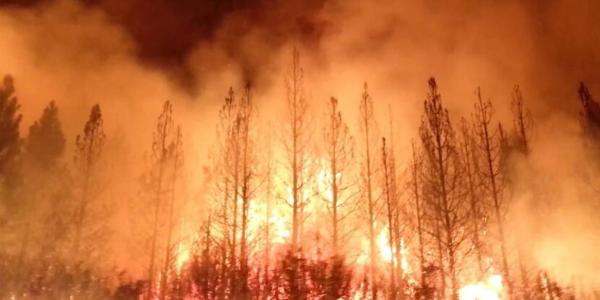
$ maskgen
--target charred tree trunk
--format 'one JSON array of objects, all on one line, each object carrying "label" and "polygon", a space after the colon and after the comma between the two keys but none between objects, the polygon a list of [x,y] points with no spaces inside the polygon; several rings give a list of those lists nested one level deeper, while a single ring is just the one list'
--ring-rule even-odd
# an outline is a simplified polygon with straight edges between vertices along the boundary
[{"label": "charred tree trunk", "polygon": [[479,195],[480,195],[477,190],[477,159],[474,146],[472,141],[473,137],[466,120],[462,119],[462,142],[461,147],[466,180],[470,207],[470,222],[472,226],[472,241],[475,252],[478,274],[477,273],[478,280],[481,280],[485,272],[483,264],[482,243],[480,235],[480,230],[483,228],[480,225],[482,219],[481,206]]},{"label": "charred tree trunk", "polygon": [[366,191],[368,227],[369,249],[370,264],[369,268],[372,298],[376,300],[378,292],[378,285],[376,273],[377,271],[377,260],[375,234],[375,221],[376,217],[375,204],[375,200],[373,196],[373,185],[372,187],[373,170],[371,154],[371,137],[373,133],[374,116],[372,100],[367,90],[367,85],[365,82],[360,104],[360,120],[363,132],[364,154],[363,171],[364,187]]},{"label": "charred tree trunk", "polygon": [[491,132],[490,123],[492,119],[492,110],[491,101],[483,101],[480,90],[478,88],[477,93],[478,101],[475,107],[479,139],[479,145],[482,152],[485,164],[484,174],[491,197],[494,216],[497,227],[501,253],[502,269],[503,275],[507,283],[507,295],[512,296],[512,284],[508,262],[504,228],[505,224],[503,216],[504,210],[504,206],[501,193],[500,178],[499,161],[502,149],[500,144],[501,140],[496,136],[499,134]]},{"label": "charred tree trunk", "polygon": [[411,183],[411,188],[413,195],[415,208],[416,224],[418,245],[418,256],[420,272],[419,281],[421,288],[424,288],[426,284],[425,279],[425,254],[423,214],[422,209],[423,211],[420,189],[420,183],[421,161],[413,141],[412,148],[412,159],[410,167]]},{"label": "charred tree trunk", "polygon": [[428,200],[435,228],[433,237],[438,244],[438,248],[442,248],[446,269],[442,263],[441,267],[446,271],[449,278],[451,295],[453,299],[458,299],[458,278],[457,259],[459,249],[464,240],[464,229],[467,218],[465,214],[465,207],[460,189],[462,182],[461,166],[457,155],[455,137],[450,121],[448,111],[443,107],[435,79],[431,78],[429,82],[429,93],[425,105],[425,112],[420,131],[421,139],[426,156],[426,172],[424,177],[427,181]]},{"label": "charred tree trunk", "polygon": [[389,265],[390,287],[390,291],[389,295],[390,299],[396,299],[396,288],[395,251],[394,246],[396,237],[394,234],[394,217],[396,213],[395,210],[394,200],[392,196],[390,178],[391,176],[390,171],[389,159],[386,147],[386,139],[383,137],[381,152],[383,172],[383,181],[384,194],[387,212],[388,230],[389,250],[391,255]]}]

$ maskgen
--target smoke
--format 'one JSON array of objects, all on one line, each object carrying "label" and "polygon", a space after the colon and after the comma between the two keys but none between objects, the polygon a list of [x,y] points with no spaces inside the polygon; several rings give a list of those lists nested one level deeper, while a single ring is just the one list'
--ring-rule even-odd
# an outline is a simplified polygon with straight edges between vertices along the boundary
[{"label": "smoke", "polygon": [[[280,122],[284,97],[283,78],[293,46],[300,49],[306,76],[306,84],[314,115],[320,116],[329,96],[338,97],[346,119],[353,127],[357,114],[357,101],[364,81],[369,83],[382,129],[387,133],[388,104],[391,109],[398,151],[401,159],[407,158],[410,140],[415,137],[420,121],[427,77],[436,76],[443,98],[456,124],[459,116],[470,116],[475,98],[474,89],[481,85],[484,96],[492,99],[498,119],[510,125],[510,93],[514,84],[520,84],[536,122],[531,162],[517,177],[530,188],[515,196],[515,209],[533,246],[530,255],[565,281],[591,279],[600,262],[594,254],[600,251],[593,184],[588,184],[585,179],[596,173],[589,161],[597,161],[585,150],[577,122],[576,84],[585,79],[593,91],[600,91],[600,56],[594,46],[600,45],[600,20],[594,14],[600,7],[600,3],[592,1],[407,1],[248,1],[241,4],[211,4],[207,2],[139,1],[92,1],[84,5],[75,1],[61,0],[0,7],[0,72],[14,75],[23,118],[22,135],[50,100],[56,100],[68,142],[67,153],[71,153],[75,135],[80,132],[93,104],[100,103],[104,114],[107,135],[114,146],[109,152],[110,172],[119,178],[111,181],[112,194],[119,195],[120,209],[114,221],[116,229],[127,225],[127,203],[136,201],[139,190],[137,179],[144,168],[144,158],[151,145],[151,130],[164,100],[174,100],[176,121],[182,125],[185,141],[186,165],[191,214],[201,211],[204,191],[203,166],[210,164],[207,159],[214,136],[217,111],[229,86],[239,87],[248,81],[254,86],[261,119]],[[548,200],[546,213],[541,215],[532,199],[538,188],[543,190]],[[118,248],[130,233],[120,231],[113,242]],[[124,254],[113,257],[117,264],[128,265],[130,256]]]}]

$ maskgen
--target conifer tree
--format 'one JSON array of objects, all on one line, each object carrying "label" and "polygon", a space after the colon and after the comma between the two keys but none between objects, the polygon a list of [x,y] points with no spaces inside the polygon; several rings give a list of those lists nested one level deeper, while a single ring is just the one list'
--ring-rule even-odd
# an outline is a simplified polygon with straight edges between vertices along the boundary
[{"label": "conifer tree", "polygon": [[76,137],[75,159],[74,161],[78,184],[80,188],[80,192],[77,198],[74,208],[74,213],[73,228],[74,226],[72,253],[74,259],[78,260],[81,248],[81,243],[86,229],[90,226],[89,222],[91,218],[90,209],[96,200],[98,195],[97,178],[98,167],[104,147],[105,139],[105,135],[103,127],[103,120],[101,110],[99,104],[92,107],[89,118],[84,127],[83,133]]},{"label": "conifer tree", "polygon": [[363,203],[367,221],[369,246],[369,283],[371,286],[371,297],[376,299],[378,294],[377,269],[378,260],[377,259],[375,234],[378,204],[374,189],[374,179],[377,173],[374,149],[373,147],[377,140],[377,128],[373,106],[373,101],[368,91],[367,85],[365,82],[359,105],[359,126],[361,130],[361,177],[361,202]]},{"label": "conifer tree", "polygon": [[[423,176],[427,200],[434,229],[433,237],[438,244],[440,267],[449,278],[449,285],[452,298],[458,298],[460,249],[466,238],[465,227],[468,217],[462,189],[462,172],[457,150],[455,134],[451,124],[448,111],[443,105],[435,78],[428,80],[429,92],[424,104],[425,111],[420,129],[420,135],[425,155]],[[443,279],[442,296],[443,298],[446,286],[444,277]]]},{"label": "conifer tree", "polygon": [[4,184],[8,189],[17,182],[16,166],[17,158],[20,152],[20,148],[21,144],[20,140],[19,127],[22,117],[19,111],[20,106],[16,97],[14,94],[15,90],[13,78],[9,75],[4,77],[0,90],[0,184]]}]

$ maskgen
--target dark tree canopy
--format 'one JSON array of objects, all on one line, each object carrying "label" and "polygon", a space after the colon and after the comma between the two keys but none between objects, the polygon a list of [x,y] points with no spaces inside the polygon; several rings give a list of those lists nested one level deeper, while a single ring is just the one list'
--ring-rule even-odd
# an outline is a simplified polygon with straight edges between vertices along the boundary
[{"label": "dark tree canopy", "polygon": [[18,156],[20,149],[19,125],[22,117],[18,112],[20,106],[17,99],[14,95],[15,90],[14,85],[14,79],[10,76],[5,76],[5,77],[0,88],[0,177],[6,176],[12,164]]},{"label": "dark tree canopy", "polygon": [[581,111],[583,126],[586,134],[590,135],[590,137],[594,138],[600,136],[600,105],[593,97],[590,92],[585,83],[581,82],[578,91],[579,96],[582,107],[582,113]]},{"label": "dark tree canopy", "polygon": [[65,147],[65,138],[62,129],[61,123],[58,117],[58,109],[53,100],[44,110],[40,118],[30,127],[28,136],[25,147],[25,152],[30,162],[44,169],[52,169],[63,154]]},{"label": "dark tree canopy", "polygon": [[93,105],[89,118],[85,125],[84,130],[82,135],[78,135],[76,139],[76,162],[82,170],[84,172],[88,172],[94,165],[100,157],[105,138],[105,135],[103,129],[103,120],[101,110],[99,105]]}]

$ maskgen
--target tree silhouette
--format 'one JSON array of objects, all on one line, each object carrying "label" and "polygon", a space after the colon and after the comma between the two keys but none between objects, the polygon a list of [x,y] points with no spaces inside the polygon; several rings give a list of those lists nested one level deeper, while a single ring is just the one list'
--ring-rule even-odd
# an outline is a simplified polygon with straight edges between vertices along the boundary
[{"label": "tree silhouette", "polygon": [[92,106],[92,108],[82,134],[76,137],[75,157],[74,162],[81,191],[74,208],[74,218],[73,223],[74,229],[73,244],[73,248],[72,252],[75,259],[79,259],[82,236],[84,231],[88,226],[88,221],[90,218],[90,207],[97,197],[97,188],[94,181],[97,175],[98,166],[102,153],[105,141],[105,134],[103,128],[103,120],[101,110],[99,105]]},{"label": "tree silhouette", "polygon": [[303,210],[306,203],[305,195],[306,183],[309,179],[308,168],[308,145],[310,137],[308,130],[307,116],[308,104],[305,94],[304,87],[304,77],[303,70],[300,63],[300,52],[294,47],[292,54],[292,59],[290,67],[285,77],[287,130],[284,144],[287,155],[287,166],[289,174],[289,183],[291,187],[291,203],[289,203],[292,208],[292,228],[291,243],[292,251],[296,251],[298,247],[303,219]]},{"label": "tree silhouette", "polygon": [[42,116],[29,129],[29,133],[25,145],[25,152],[28,160],[37,166],[42,169],[51,170],[56,166],[58,161],[64,153],[66,140],[65,139],[60,121],[58,117],[58,109],[53,100],[44,110]]},{"label": "tree silhouette", "polygon": [[18,112],[20,106],[17,99],[14,95],[15,90],[13,78],[8,75],[3,78],[2,86],[0,86],[0,182],[7,187],[13,187],[17,183],[16,164],[17,158],[20,152],[20,141],[19,128],[22,117]]},{"label": "tree silhouette", "polygon": [[507,291],[510,296],[511,290],[511,280],[508,262],[508,257],[505,230],[505,222],[504,218],[507,208],[505,198],[503,195],[503,182],[501,169],[501,161],[503,153],[502,144],[503,138],[503,134],[500,127],[496,131],[491,125],[493,110],[491,101],[487,100],[483,100],[479,87],[476,92],[477,97],[477,101],[475,105],[475,112],[476,132],[478,139],[477,144],[480,149],[483,161],[483,165],[480,171],[482,176],[486,194],[490,197],[500,245],[502,269],[504,279],[507,283]]},{"label": "tree silhouette", "polygon": [[365,203],[368,230],[369,248],[369,267],[371,291],[371,296],[376,300],[378,293],[378,283],[376,278],[377,266],[377,259],[375,235],[375,224],[377,217],[377,200],[374,194],[374,178],[377,173],[375,158],[376,157],[372,151],[373,143],[377,142],[377,127],[374,112],[372,99],[368,91],[367,85],[365,82],[359,105],[359,124],[361,131],[361,144],[362,148],[361,167],[361,189],[362,199]]},{"label": "tree silhouette", "polygon": [[484,222],[486,218],[485,213],[485,206],[482,200],[481,193],[480,157],[473,131],[470,124],[466,119],[462,119],[461,126],[460,155],[464,169],[466,185],[469,202],[470,228],[469,232],[471,236],[477,267],[476,278],[481,279],[485,273],[485,268],[483,260],[484,256],[484,242],[481,234],[485,231]]},{"label": "tree silhouette", "polygon": [[350,135],[348,126],[344,122],[338,106],[338,100],[332,97],[329,102],[326,117],[327,123],[324,128],[325,144],[325,156],[327,160],[328,168],[328,177],[326,178],[329,195],[324,195],[329,216],[331,220],[331,238],[332,254],[335,255],[339,253],[339,248],[340,236],[346,236],[347,232],[340,233],[340,223],[348,217],[353,210],[352,195],[348,192],[352,184],[349,172],[354,158],[353,147],[353,140]]},{"label": "tree silhouette", "polygon": [[[443,107],[436,80],[432,78],[428,81],[429,91],[424,104],[425,111],[420,129],[420,135],[425,155],[424,170],[425,199],[428,203],[434,229],[432,233],[440,251],[440,268],[449,276],[451,295],[453,299],[458,298],[458,291],[459,287],[458,274],[459,251],[466,238],[464,228],[468,218],[463,196],[461,180],[463,176],[457,150],[455,134],[451,124],[448,111]],[[442,292],[444,298],[445,283]]]},{"label": "tree silhouette", "polygon": [[[153,134],[151,161],[150,169],[146,175],[146,183],[151,193],[150,198],[151,218],[150,251],[148,266],[148,274],[149,286],[146,294],[147,298],[157,297],[164,300],[168,291],[168,283],[174,263],[176,243],[174,241],[173,232],[177,224],[175,219],[176,211],[176,183],[179,178],[183,162],[182,135],[180,127],[176,127],[174,122],[172,105],[170,101],[165,101],[162,111],[157,120],[156,128]],[[161,281],[156,283],[155,277],[159,271]],[[157,289],[160,293],[156,294]]]}]

